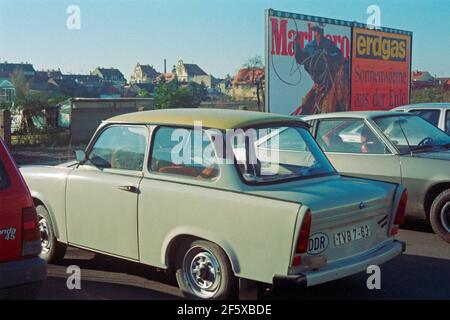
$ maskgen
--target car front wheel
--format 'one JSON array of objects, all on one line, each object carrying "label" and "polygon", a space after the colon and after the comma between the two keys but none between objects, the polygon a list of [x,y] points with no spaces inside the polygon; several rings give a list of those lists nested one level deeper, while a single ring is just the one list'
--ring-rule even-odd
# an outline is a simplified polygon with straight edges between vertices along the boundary
[{"label": "car front wheel", "polygon": [[433,202],[430,211],[430,219],[431,225],[436,234],[438,234],[441,238],[450,243],[450,189],[447,189],[438,195]]},{"label": "car front wheel", "polygon": [[192,299],[207,299],[220,300],[233,298],[236,288],[236,280],[228,258],[225,252],[217,245],[207,241],[200,240],[192,242],[188,245],[181,248],[178,252],[178,258],[176,276],[178,284],[185,297]]}]

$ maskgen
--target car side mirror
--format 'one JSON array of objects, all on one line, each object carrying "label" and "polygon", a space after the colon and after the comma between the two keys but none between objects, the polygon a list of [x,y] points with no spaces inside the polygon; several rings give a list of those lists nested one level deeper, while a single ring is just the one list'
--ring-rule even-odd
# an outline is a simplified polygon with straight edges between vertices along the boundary
[{"label": "car side mirror", "polygon": [[85,162],[87,160],[85,151],[81,150],[77,150],[76,149],[75,154],[76,161],[80,163],[81,164]]}]

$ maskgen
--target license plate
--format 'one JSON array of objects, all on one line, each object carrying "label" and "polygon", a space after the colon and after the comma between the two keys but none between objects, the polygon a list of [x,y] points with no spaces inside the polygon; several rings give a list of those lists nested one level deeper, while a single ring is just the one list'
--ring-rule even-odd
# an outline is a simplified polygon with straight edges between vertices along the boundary
[{"label": "license plate", "polygon": [[361,226],[360,226],[345,230],[334,234],[334,240],[335,246],[339,246],[342,245],[361,239],[366,238],[370,236],[370,229],[368,225],[363,225]]}]

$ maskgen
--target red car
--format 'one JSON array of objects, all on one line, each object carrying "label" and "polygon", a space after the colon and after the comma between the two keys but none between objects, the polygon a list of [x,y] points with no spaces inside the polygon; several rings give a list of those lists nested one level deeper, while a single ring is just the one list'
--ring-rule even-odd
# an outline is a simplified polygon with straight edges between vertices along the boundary
[{"label": "red car", "polygon": [[34,298],[38,292],[47,274],[47,267],[45,261],[39,257],[41,250],[41,237],[35,208],[29,191],[11,156],[0,137],[0,299],[9,299]]}]

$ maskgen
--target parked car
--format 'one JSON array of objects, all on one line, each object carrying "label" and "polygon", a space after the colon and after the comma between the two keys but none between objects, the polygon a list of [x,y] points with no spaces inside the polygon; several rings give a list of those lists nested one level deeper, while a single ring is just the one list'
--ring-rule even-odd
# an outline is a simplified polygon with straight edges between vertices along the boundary
[{"label": "parked car", "polygon": [[420,116],[432,124],[444,131],[450,135],[450,103],[419,103],[421,104],[416,104],[401,106],[393,109],[390,111],[405,112],[412,113]]},{"label": "parked car", "polygon": [[[306,124],[293,117],[245,111],[198,109],[173,109],[133,113],[114,117],[102,123],[94,135],[86,150],[77,152],[77,161],[52,167],[48,166],[22,167],[22,172],[31,190],[41,220],[48,226],[42,253],[51,262],[63,257],[66,245],[70,245],[175,272],[180,287],[187,297],[206,299],[232,298],[241,284],[251,281],[277,286],[296,285],[312,286],[363,271],[370,264],[380,264],[397,256],[405,249],[404,244],[394,238],[403,219],[407,195],[402,185],[340,176],[331,165],[311,135]],[[268,161],[267,152],[280,156],[278,161]],[[200,121],[203,128],[196,127]]]},{"label": "parked car", "polygon": [[36,211],[29,191],[22,177],[7,150],[0,137],[0,299],[11,299],[34,298],[40,289],[42,282],[46,277],[46,262],[39,257],[41,250],[41,240]]},{"label": "parked car", "polygon": [[[434,231],[446,241],[450,243],[450,136],[420,117],[411,113],[394,113],[389,111],[381,112],[346,112],[309,116],[302,118],[312,125],[311,129],[315,138],[337,170],[344,175],[401,183],[408,189],[409,199],[406,211],[407,215],[429,219]],[[349,141],[347,132],[353,132],[353,140]],[[360,128],[355,132],[354,127]]]}]

